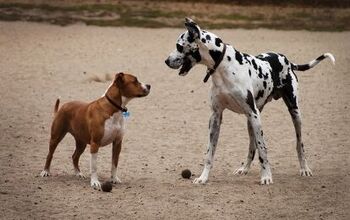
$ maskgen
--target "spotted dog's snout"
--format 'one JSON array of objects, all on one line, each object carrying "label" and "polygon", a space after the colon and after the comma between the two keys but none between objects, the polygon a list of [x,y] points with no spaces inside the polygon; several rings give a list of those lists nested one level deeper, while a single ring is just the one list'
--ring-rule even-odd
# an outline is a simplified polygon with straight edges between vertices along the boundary
[{"label": "spotted dog's snout", "polygon": [[180,66],[182,65],[181,59],[175,58],[177,59],[171,59],[170,55],[165,61],[165,62],[167,65],[169,67],[173,69],[177,69],[181,67]]},{"label": "spotted dog's snout", "polygon": [[170,63],[169,59],[166,59],[165,62],[168,67],[172,67],[170,65]]}]

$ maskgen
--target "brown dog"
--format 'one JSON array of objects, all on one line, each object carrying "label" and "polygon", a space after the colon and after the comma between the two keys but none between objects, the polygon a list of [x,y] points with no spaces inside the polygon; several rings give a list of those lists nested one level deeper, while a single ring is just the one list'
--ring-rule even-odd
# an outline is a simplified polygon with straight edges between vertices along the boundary
[{"label": "brown dog", "polygon": [[90,103],[86,103],[77,101],[73,101],[65,104],[58,110],[59,104],[59,99],[57,99],[54,110],[55,114],[51,129],[51,136],[49,146],[49,151],[44,169],[41,173],[41,177],[50,176],[50,166],[54,151],[61,140],[62,140],[68,131],[75,138],[76,144],[76,148],[74,154],[72,155],[73,163],[76,175],[84,178],[84,175],[81,173],[78,165],[80,156],[84,151],[87,144],[90,144],[91,161],[90,159],[91,185],[94,189],[101,189],[101,185],[98,179],[97,172],[97,154],[100,147],[113,143],[112,156],[112,161],[111,182],[116,183],[121,182],[116,174],[119,156],[121,149],[123,135],[124,119],[122,113],[128,110],[124,107],[132,98],[139,97],[143,97],[149,94],[151,86],[140,83],[135,76],[128,74],[118,73],[110,86],[102,97]]}]

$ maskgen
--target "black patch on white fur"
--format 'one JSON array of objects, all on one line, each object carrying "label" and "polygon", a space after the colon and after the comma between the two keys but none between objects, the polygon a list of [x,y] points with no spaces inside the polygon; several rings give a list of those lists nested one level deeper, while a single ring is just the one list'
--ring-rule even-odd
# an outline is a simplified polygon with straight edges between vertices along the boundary
[{"label": "black patch on white fur", "polygon": [[243,63],[243,59],[241,53],[236,50],[235,53],[235,58],[239,63],[240,64],[242,65]]},{"label": "black patch on white fur", "polygon": [[247,91],[247,95],[246,102],[250,107],[252,111],[256,114],[257,113],[255,107],[254,99],[252,94],[248,89]]},{"label": "black patch on white fur", "polygon": [[251,150],[251,160],[254,160],[255,152],[255,150]]},{"label": "black patch on white fur", "polygon": [[289,72],[286,76],[286,78],[282,80],[283,85],[284,83],[283,91],[283,95],[284,93],[283,99],[288,107],[289,111],[293,110],[298,108],[297,104],[296,97],[293,92],[294,92],[294,90],[292,84],[292,78]]},{"label": "black patch on white fur", "polygon": [[228,61],[231,61],[231,57],[229,56],[227,56]]},{"label": "black patch on white fur", "polygon": [[216,38],[215,41],[215,45],[218,47],[220,47],[220,45],[222,42],[223,41],[219,38]]},{"label": "black patch on white fur", "polygon": [[219,62],[219,60],[221,56],[222,52],[217,50],[209,50],[209,53],[212,58],[215,62],[215,63]]},{"label": "black patch on white fur", "polygon": [[316,60],[317,61],[321,61],[326,58],[324,55],[319,56]]},{"label": "black patch on white fur", "polygon": [[259,66],[258,71],[259,71],[258,76],[259,78],[263,78],[263,75],[261,66]]},{"label": "black patch on white fur", "polygon": [[210,35],[206,35],[206,38],[209,42],[211,39]]},{"label": "black patch on white fur", "polygon": [[289,62],[288,59],[284,56],[284,60],[287,66],[288,64],[289,66]]},{"label": "black patch on white fur", "polygon": [[264,94],[264,90],[259,90],[259,91],[256,98],[254,99],[258,100],[259,98],[263,98]]},{"label": "black patch on white fur", "polygon": [[259,160],[262,165],[264,161],[263,160],[259,155]]},{"label": "black patch on white fur", "polygon": [[278,55],[274,53],[268,53],[268,56],[264,57],[260,57],[259,59],[269,62],[270,65],[272,69],[272,71],[271,73],[274,85],[275,89],[276,88],[281,86],[280,73],[283,69],[283,67],[281,63],[279,62]]},{"label": "black patch on white fur", "polygon": [[198,49],[194,51],[192,51],[191,55],[194,59],[195,57],[195,59],[197,63],[201,61],[201,57]]},{"label": "black patch on white fur", "polygon": [[206,43],[206,39],[204,38],[203,38],[200,40],[204,43]]},{"label": "black patch on white fur", "polygon": [[248,55],[249,54],[243,53],[243,58],[247,61],[245,62],[249,63],[250,66],[251,64],[251,63],[248,58],[250,56]]},{"label": "black patch on white fur", "polygon": [[193,35],[189,32],[189,34],[187,40],[189,43],[195,42],[193,41],[195,40]]},{"label": "black patch on white fur", "polygon": [[182,53],[183,51],[183,46],[179,44],[176,44],[176,48],[178,52]]},{"label": "black patch on white fur", "polygon": [[254,59],[253,58],[252,62],[254,69],[258,70],[257,69],[257,65]]},{"label": "black patch on white fur", "polygon": [[267,82],[265,81],[263,81],[263,86],[265,90],[267,87]]}]

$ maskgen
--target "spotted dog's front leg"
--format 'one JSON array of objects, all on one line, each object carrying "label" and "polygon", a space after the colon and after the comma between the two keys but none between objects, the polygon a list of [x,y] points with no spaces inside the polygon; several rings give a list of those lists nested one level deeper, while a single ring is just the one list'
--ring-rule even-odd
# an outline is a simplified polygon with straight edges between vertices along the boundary
[{"label": "spotted dog's front leg", "polygon": [[205,184],[208,180],[210,170],[212,167],[214,156],[215,153],[218,140],[220,131],[220,127],[222,119],[222,110],[216,110],[218,109],[214,110],[210,118],[209,125],[209,141],[206,156],[204,168],[200,177],[195,179],[192,183],[199,184]]},{"label": "spotted dog's front leg", "polygon": [[264,185],[272,184],[273,183],[272,178],[272,176],[269,163],[267,157],[267,149],[263,136],[263,132],[261,128],[261,125],[260,116],[259,112],[253,112],[255,113],[251,113],[248,117],[248,119],[252,126],[253,134],[255,138],[256,143],[255,144],[259,153],[259,159],[261,167],[261,184]]},{"label": "spotted dog's front leg", "polygon": [[266,184],[267,185],[271,183],[273,183],[272,178],[272,176],[269,163],[267,157],[267,150],[263,136],[263,132],[261,126],[260,113],[256,106],[254,98],[250,90],[247,90],[246,102],[248,105],[246,109],[247,110],[246,114],[249,122],[251,126],[253,135],[255,140],[255,145],[258,150],[259,154],[259,159],[261,167],[261,184]]},{"label": "spotted dog's front leg", "polygon": [[255,141],[255,137],[254,135],[252,126],[248,119],[247,124],[247,125],[249,136],[250,141],[248,154],[246,163],[241,162],[243,163],[242,164],[239,168],[234,171],[234,175],[243,174],[245,175],[246,174],[249,172],[251,164],[254,158],[256,150]]}]

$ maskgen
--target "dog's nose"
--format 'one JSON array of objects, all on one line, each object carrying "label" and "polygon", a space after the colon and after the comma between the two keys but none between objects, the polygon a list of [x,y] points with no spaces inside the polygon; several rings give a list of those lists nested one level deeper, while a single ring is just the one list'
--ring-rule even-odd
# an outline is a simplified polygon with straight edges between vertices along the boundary
[{"label": "dog's nose", "polygon": [[151,87],[151,85],[147,84],[146,87],[149,91]]},{"label": "dog's nose", "polygon": [[168,66],[170,66],[170,62],[169,59],[166,59],[165,62]]}]

